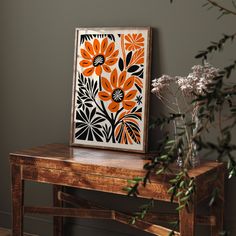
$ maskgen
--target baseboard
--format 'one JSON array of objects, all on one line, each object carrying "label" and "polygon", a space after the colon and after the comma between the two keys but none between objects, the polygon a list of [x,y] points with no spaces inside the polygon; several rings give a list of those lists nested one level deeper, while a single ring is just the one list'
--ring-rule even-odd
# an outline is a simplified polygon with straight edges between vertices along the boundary
[{"label": "baseboard", "polygon": [[[4,228],[0,227],[0,236],[11,236],[12,235],[12,231],[9,229]],[[37,235],[33,234],[35,235],[32,234],[24,233],[24,236],[39,236]]]}]

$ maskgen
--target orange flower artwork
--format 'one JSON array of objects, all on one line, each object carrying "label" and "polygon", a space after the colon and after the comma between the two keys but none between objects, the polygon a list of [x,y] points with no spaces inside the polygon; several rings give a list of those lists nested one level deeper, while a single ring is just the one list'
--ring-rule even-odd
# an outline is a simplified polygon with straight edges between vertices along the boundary
[{"label": "orange flower artwork", "polygon": [[111,72],[110,81],[104,77],[103,76],[101,80],[102,86],[105,91],[101,91],[97,93],[99,97],[102,101],[110,101],[110,105],[109,103],[108,108],[111,112],[117,112],[121,106],[123,108],[126,110],[131,110],[136,104],[136,102],[132,100],[136,97],[137,91],[137,90],[132,89],[133,85],[134,85],[135,77],[133,76],[126,79],[126,71],[124,71],[118,76],[117,70],[115,69]]},{"label": "orange flower artwork", "polygon": [[125,44],[125,46],[126,50],[133,51],[140,48],[144,46],[144,38],[141,33],[139,34],[129,34],[125,36],[125,38],[127,41]]},{"label": "orange flower artwork", "polygon": [[148,105],[149,72],[150,70],[149,66],[150,52],[149,48],[150,32],[149,28],[132,29],[106,28],[99,29],[95,28],[83,28],[78,30],[76,39],[75,70],[75,77],[73,99],[73,103],[72,144],[76,145],[93,146],[111,149],[116,148],[116,149],[145,152],[147,146],[145,142],[147,137]]},{"label": "orange flower artwork", "polygon": [[110,66],[114,65],[117,61],[117,57],[119,52],[119,50],[115,50],[115,44],[116,43],[112,42],[108,45],[108,39],[104,38],[101,43],[100,43],[98,39],[94,39],[93,44],[89,42],[85,42],[85,49],[80,50],[83,60],[80,61],[80,66],[84,68],[83,72],[84,76],[90,76],[95,72],[97,76],[101,75],[103,70],[109,73],[111,70]]}]

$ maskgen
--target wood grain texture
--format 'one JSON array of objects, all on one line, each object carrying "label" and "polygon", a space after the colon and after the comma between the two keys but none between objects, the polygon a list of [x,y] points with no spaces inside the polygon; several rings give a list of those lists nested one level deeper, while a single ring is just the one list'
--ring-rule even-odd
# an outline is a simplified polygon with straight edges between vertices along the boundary
[{"label": "wood grain texture", "polygon": [[13,165],[11,166],[12,186],[12,235],[15,236],[23,236],[23,220],[24,194],[24,182],[22,178],[22,166],[18,165]]},{"label": "wood grain texture", "polygon": [[[63,217],[59,216],[54,216],[53,219],[53,235],[56,236],[63,236]],[[54,207],[63,207],[63,203],[59,198],[59,193],[63,191],[63,187],[59,185],[53,185],[53,203]]]},{"label": "wood grain texture", "polygon": [[[23,179],[28,180],[35,181],[43,183],[56,184],[78,188],[81,188],[89,190],[98,190],[98,191],[114,193],[123,195],[127,195],[127,192],[122,189],[127,185],[127,179],[123,178],[123,179],[106,176],[81,173],[76,171],[71,170],[71,172],[60,170],[52,170],[44,168],[39,168],[24,166],[23,171]],[[146,198],[152,198],[157,200],[170,201],[170,196],[166,193],[170,186],[168,183],[163,183],[149,183],[146,187],[140,186],[139,192],[141,197]]]},{"label": "wood grain texture", "polygon": [[216,221],[216,224],[211,227],[211,236],[218,236],[223,229],[223,225],[224,209],[224,186],[225,172],[222,171],[221,172],[219,168],[217,171],[217,177],[214,183],[214,185],[218,192],[218,196],[213,204],[211,208],[211,214],[215,217]]},{"label": "wood grain texture", "polygon": [[[32,148],[10,154],[10,160],[12,168],[12,182],[13,212],[13,236],[22,236],[23,208],[23,202],[24,180],[46,183],[54,185],[54,209],[38,207],[24,208],[26,212],[50,214],[54,216],[54,235],[58,236],[62,235],[62,216],[74,216],[92,218],[94,217],[106,219],[110,218],[126,224],[129,217],[127,214],[113,211],[109,211],[87,201],[82,201],[65,194],[62,191],[62,186],[67,186],[95,191],[95,190],[117,194],[127,194],[123,189],[127,184],[127,180],[138,176],[143,177],[145,174],[144,165],[153,154],[143,154],[78,147],[71,147],[67,145],[59,144],[51,144],[43,146]],[[213,162],[203,162],[199,167],[189,170],[188,174],[195,179],[196,187],[196,192],[193,199],[193,203],[189,209],[184,209],[179,213],[180,225],[180,232],[181,236],[194,236],[196,223],[203,224],[212,225],[212,236],[216,236],[223,224],[223,210],[224,196],[223,192],[225,165],[221,163]],[[145,188],[141,186],[139,190],[141,197],[164,201],[170,201],[170,196],[167,192],[170,186],[169,181],[178,170],[174,164],[171,168],[172,172],[156,176],[157,175],[151,175],[151,182]],[[161,220],[176,219],[176,216],[166,215],[161,215],[148,214],[146,221],[139,221],[132,226],[156,235],[168,235],[168,229],[154,224],[152,220]],[[196,207],[201,201],[211,196],[214,187],[219,188],[220,198],[212,208],[212,214],[209,216],[196,216]],[[62,209],[62,200],[73,205],[79,205],[80,209]]]},{"label": "wood grain texture", "polygon": [[[25,207],[24,209],[25,213],[36,214],[41,214],[57,216],[70,217],[78,217],[84,219],[93,219],[108,220],[112,220],[125,224],[127,224],[133,227],[137,228],[155,235],[164,236],[168,236],[171,231],[170,229],[154,224],[148,222],[143,220],[137,220],[135,224],[131,224],[129,223],[131,218],[130,215],[129,215],[112,210],[108,210],[86,209],[68,208],[36,207]],[[175,232],[176,236],[180,235],[179,232]]]},{"label": "wood grain texture", "polygon": [[192,199],[192,201],[189,206],[184,208],[179,211],[179,221],[180,235],[183,236],[195,236],[196,217],[196,203],[195,196],[193,196]]},{"label": "wood grain texture", "polygon": [[[125,177],[126,179],[139,176],[142,176],[146,173],[143,167],[148,161],[147,159],[155,155],[155,153],[142,154],[126,152],[95,149],[91,148],[73,147],[62,144],[50,144],[45,146],[36,147],[12,153],[10,153],[10,160],[17,164],[36,165],[34,166],[55,169],[61,169],[62,166],[64,170],[72,170],[83,172],[123,178]],[[215,162],[204,162],[199,166],[189,171],[189,177],[200,178],[209,175],[213,172],[215,168],[224,167],[224,164]],[[174,175],[170,173],[164,176],[151,176],[152,181],[158,180],[166,181]],[[175,165],[171,165],[172,172],[177,172],[179,168]]]},{"label": "wood grain texture", "polygon": [[[73,195],[63,192],[59,192],[59,199],[62,201],[75,207],[78,207],[86,209],[105,209],[104,207],[97,204],[88,200],[73,196]],[[157,221],[172,222],[176,221],[180,218],[179,217],[177,213],[169,212],[157,212],[159,213],[148,212],[145,216],[145,221],[152,223],[154,223]],[[209,225],[214,226],[216,225],[216,221],[215,216],[209,215],[211,216],[205,216],[197,215],[196,218],[196,223],[202,225]],[[128,213],[125,214],[129,215]]]}]

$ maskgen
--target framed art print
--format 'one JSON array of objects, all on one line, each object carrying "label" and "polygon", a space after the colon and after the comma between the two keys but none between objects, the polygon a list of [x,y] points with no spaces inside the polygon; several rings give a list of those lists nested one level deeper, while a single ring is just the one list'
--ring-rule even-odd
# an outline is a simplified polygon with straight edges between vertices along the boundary
[{"label": "framed art print", "polygon": [[148,119],[150,80],[151,29],[147,27],[138,27],[134,28],[82,28],[76,29],[74,67],[73,93],[72,106],[71,131],[71,146],[77,145],[82,146],[111,149],[123,150],[143,153],[147,151],[148,131]]}]

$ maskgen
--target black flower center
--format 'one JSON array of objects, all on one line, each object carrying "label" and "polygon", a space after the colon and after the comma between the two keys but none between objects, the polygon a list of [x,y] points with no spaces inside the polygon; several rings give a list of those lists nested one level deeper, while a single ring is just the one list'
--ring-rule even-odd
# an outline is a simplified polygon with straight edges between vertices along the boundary
[{"label": "black flower center", "polygon": [[98,55],[94,57],[96,58],[93,59],[93,66],[96,67],[100,65],[104,64],[105,60],[105,57],[102,55]]},{"label": "black flower center", "polygon": [[118,88],[114,90],[112,94],[112,97],[113,101],[117,102],[117,103],[121,102],[124,98],[124,92],[119,88]]}]

